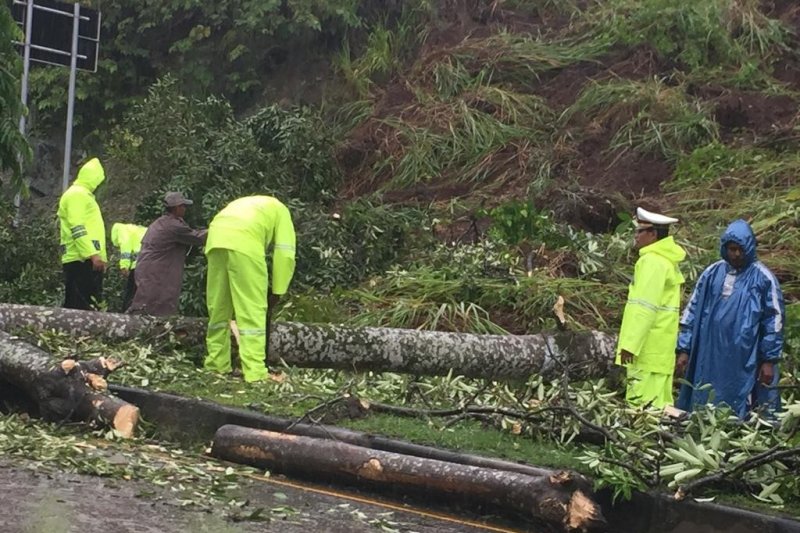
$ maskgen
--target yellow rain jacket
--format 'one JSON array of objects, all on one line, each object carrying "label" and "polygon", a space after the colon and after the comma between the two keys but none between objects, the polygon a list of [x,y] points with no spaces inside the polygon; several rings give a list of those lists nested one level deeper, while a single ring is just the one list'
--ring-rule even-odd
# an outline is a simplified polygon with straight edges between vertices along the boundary
[{"label": "yellow rain jacket", "polygon": [[146,227],[132,224],[115,223],[112,227],[111,234],[111,243],[120,250],[120,255],[119,268],[122,270],[132,270],[136,268],[136,261],[142,245],[142,241],[147,229]]},{"label": "yellow rain jacket", "polygon": [[686,258],[686,252],[669,236],[640,249],[640,257],[635,266],[634,277],[629,287],[628,299],[625,307],[617,350],[617,364],[621,363],[619,352],[626,350],[635,356],[633,364],[634,369],[652,373],[673,375],[675,363],[675,347],[678,333],[681,287],[685,280],[677,265]]},{"label": "yellow rain jacket", "polygon": [[251,196],[238,199],[230,203],[214,217],[210,226],[205,248],[205,253],[218,248],[236,251],[263,262],[268,248],[273,246],[272,263],[271,292],[276,295],[286,294],[294,273],[295,263],[295,245],[296,237],[290,213],[287,207],[277,199],[269,196]]},{"label": "yellow rain jacket", "polygon": [[99,255],[103,261],[107,261],[107,255],[104,223],[100,209],[93,193],[105,178],[104,170],[98,158],[93,158],[81,167],[74,182],[61,196],[57,213],[59,218],[60,228],[61,259],[62,263],[68,263],[76,261],[84,261],[95,255]]}]

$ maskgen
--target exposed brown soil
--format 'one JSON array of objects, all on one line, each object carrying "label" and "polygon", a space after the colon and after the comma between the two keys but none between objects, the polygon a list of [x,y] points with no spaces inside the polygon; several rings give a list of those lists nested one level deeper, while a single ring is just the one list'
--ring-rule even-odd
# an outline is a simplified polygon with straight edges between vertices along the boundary
[{"label": "exposed brown soil", "polygon": [[551,211],[557,221],[569,224],[577,228],[596,233],[602,233],[614,231],[619,222],[618,214],[622,212],[630,212],[633,204],[624,195],[613,190],[574,185],[566,188],[553,188],[543,197],[535,200],[537,207]]},{"label": "exposed brown soil", "polygon": [[770,95],[757,92],[732,90],[717,86],[705,86],[691,90],[693,94],[711,103],[714,108],[714,117],[720,127],[721,134],[724,140],[729,140],[733,137],[746,133],[748,137],[753,138],[791,129],[796,123],[798,118],[798,103],[793,97],[786,95]]},{"label": "exposed brown soil", "polygon": [[565,13],[550,12],[546,10],[522,11],[504,8],[501,2],[490,0],[443,0],[439,2],[437,25],[428,34],[419,56],[429,60],[467,39],[486,38],[501,31],[532,34],[557,33],[570,23],[570,16]]},{"label": "exposed brown soil", "polygon": [[579,274],[579,260],[574,252],[565,250],[553,251],[542,247],[535,250],[531,250],[530,255],[524,254],[525,258],[530,257],[531,259],[526,266],[535,269],[542,269],[546,271],[550,277],[556,278],[561,277],[577,277]]},{"label": "exposed brown soil", "polygon": [[[402,150],[401,142],[393,128],[381,122],[388,117],[399,118],[410,124],[423,124],[428,121],[427,110],[412,106],[417,101],[405,77],[400,77],[391,81],[378,99],[371,117],[358,126],[338,148],[336,158],[348,179],[339,194],[346,199],[372,193],[392,177],[387,173],[375,175],[373,165],[377,159]],[[465,40],[486,38],[501,31],[524,33],[554,32],[568,24],[569,16],[562,14],[548,14],[544,12],[525,13],[504,9],[496,2],[484,0],[445,0],[439,4],[437,25],[428,34],[417,61],[417,65],[426,65],[440,59]],[[470,190],[462,186],[428,185],[390,193],[384,200],[394,202],[417,201],[435,201],[448,198],[467,194]],[[501,175],[504,169],[497,169]]]},{"label": "exposed brown soil", "polygon": [[761,4],[761,8],[768,16],[779,19],[788,27],[796,31],[800,29],[800,4],[795,0],[762,0]]},{"label": "exposed brown soil", "polygon": [[479,217],[472,215],[462,217],[446,223],[439,223],[433,226],[433,235],[440,241],[452,244],[476,243],[480,241],[491,224],[491,219],[487,217]]},{"label": "exposed brown soil", "polygon": [[417,185],[413,187],[400,190],[387,191],[382,198],[384,202],[408,204],[409,203],[428,203],[442,201],[461,197],[470,193],[472,188],[469,184],[446,182],[442,184]]},{"label": "exposed brown soil", "polygon": [[[487,197],[487,203],[495,205],[515,195],[524,195],[538,161],[527,161],[546,156],[552,169],[551,174],[557,185],[537,202],[538,207],[553,210],[560,220],[591,231],[610,231],[616,226],[619,210],[631,208],[638,199],[660,195],[661,184],[673,178],[673,165],[658,154],[643,155],[630,151],[609,151],[609,140],[635,110],[621,107],[599,123],[581,123],[580,118],[570,125],[568,133],[549,155],[519,147],[509,147],[507,154],[494,154],[488,179],[478,186]],[[378,100],[373,115],[350,134],[339,150],[338,159],[348,179],[341,195],[345,198],[368,194],[381,188],[392,176],[389,169],[376,176],[373,165],[383,158],[398,159],[405,149],[402,137],[382,120],[392,117],[412,125],[439,128],[434,109],[417,101],[411,86],[427,87],[432,81],[419,76],[421,71],[411,69],[410,77],[393,80]],[[486,38],[502,30],[533,34],[558,31],[569,23],[568,15],[537,11],[520,12],[503,8],[501,3],[479,0],[445,0],[436,28],[429,35],[416,63],[417,68],[423,68],[452,54],[453,49],[473,40]],[[797,103],[791,96],[742,91],[710,86],[690,88],[690,93],[710,105],[725,142],[749,143],[785,138],[800,121]],[[615,50],[596,61],[586,61],[542,74],[537,82],[516,89],[541,96],[557,115],[576,101],[589,83],[611,79],[645,80],[655,76],[668,77],[678,66],[659,55],[650,47],[645,45],[632,49]],[[472,186],[455,184],[455,176],[443,175],[432,182],[386,193],[383,201],[405,203],[430,203],[473,194]],[[765,0],[762,4],[765,11],[800,32],[800,4],[791,0]],[[800,56],[788,52],[774,62],[775,76],[800,90]]]},{"label": "exposed brown soil", "polygon": [[773,63],[773,76],[778,80],[785,83],[796,90],[800,90],[800,58],[790,56],[786,56]]},{"label": "exposed brown soil", "polygon": [[796,121],[798,110],[797,103],[793,98],[784,95],[772,96],[756,93],[732,93],[722,97],[718,100],[714,115],[724,134],[746,129],[757,135],[765,135],[779,130],[790,129]]},{"label": "exposed brown soil", "polygon": [[795,0],[765,0],[761,3],[765,13],[782,21],[788,28],[794,32],[794,38],[790,44],[788,51],[773,64],[773,76],[796,90],[800,90],[800,4]]},{"label": "exposed brown soil", "polygon": [[573,161],[574,172],[581,177],[581,184],[594,189],[617,192],[629,197],[633,197],[652,194],[658,192],[660,185],[672,177],[672,167],[662,158],[652,155],[642,155],[630,150],[608,151],[608,142],[614,131],[603,130],[588,136],[578,144]]},{"label": "exposed brown soil", "polygon": [[[416,98],[405,80],[398,79],[391,82],[376,104],[373,116],[354,130],[340,147],[336,157],[349,179],[341,194],[345,197],[354,197],[375,191],[391,177],[389,172],[376,176],[372,165],[381,157],[402,153],[403,146],[394,129],[382,122],[385,117],[399,118],[410,124],[426,124],[430,118],[421,106],[415,106]],[[607,144],[614,131],[601,131],[576,146],[558,165],[571,169],[571,175],[578,177],[580,184],[590,188],[608,188],[632,196],[657,192],[660,183],[670,178],[672,170],[666,162],[654,157],[642,157],[635,154],[608,153]],[[585,86],[593,80],[616,78],[643,79],[669,69],[649,47],[640,47],[636,49],[612,54],[603,61],[580,63],[542,77],[541,83],[529,90],[545,98],[552,108],[560,110],[573,103]],[[518,148],[516,153],[510,149],[503,162],[492,168],[492,176],[504,185],[496,199],[499,203],[513,191],[524,192],[529,170],[526,159],[531,154]],[[452,184],[444,175],[440,182],[387,193],[383,200],[391,202],[432,202],[468,195],[472,187]],[[592,207],[568,217],[567,221],[587,229],[607,228],[617,218]],[[606,128],[615,128],[615,124],[607,124]],[[497,159],[502,160],[504,154],[498,154]]]},{"label": "exposed brown soil", "polygon": [[640,46],[633,49],[614,52],[596,61],[576,63],[553,73],[548,77],[544,77],[541,86],[533,88],[534,92],[544,97],[550,106],[559,111],[574,103],[584,88],[591,82],[617,78],[636,80],[651,78],[656,75],[668,73],[674,66],[663,61],[650,46]]},{"label": "exposed brown soil", "polygon": [[358,176],[356,180],[348,180],[347,191],[344,196],[351,197],[365,194],[375,189],[370,180],[362,180],[365,175],[371,175],[371,166],[383,143],[387,142],[393,129],[381,122],[385,117],[396,116],[402,116],[404,111],[415,101],[415,96],[404,79],[394,79],[388,85],[376,103],[372,116],[354,129],[348,137],[338,148],[336,158],[346,176]]}]

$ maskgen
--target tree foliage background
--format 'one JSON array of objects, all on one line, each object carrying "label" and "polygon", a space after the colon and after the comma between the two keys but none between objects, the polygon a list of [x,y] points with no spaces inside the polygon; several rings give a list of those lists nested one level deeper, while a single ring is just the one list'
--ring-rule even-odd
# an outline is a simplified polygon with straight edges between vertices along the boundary
[{"label": "tree foliage background", "polygon": [[20,95],[20,80],[22,72],[22,63],[13,42],[22,40],[21,32],[14,21],[8,8],[4,3],[0,8],[0,173],[9,171],[13,181],[12,189],[17,190],[22,190],[22,165],[30,160],[31,154],[30,148],[25,138],[19,131],[19,121],[21,116],[27,112],[22,105]]}]

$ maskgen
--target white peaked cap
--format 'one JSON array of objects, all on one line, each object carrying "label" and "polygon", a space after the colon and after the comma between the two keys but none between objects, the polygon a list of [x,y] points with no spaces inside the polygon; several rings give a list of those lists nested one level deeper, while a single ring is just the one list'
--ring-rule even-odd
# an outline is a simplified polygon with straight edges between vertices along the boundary
[{"label": "white peaked cap", "polygon": [[672,224],[677,223],[678,219],[655,213],[646,210],[640,207],[638,207],[636,211],[636,218],[639,223],[650,224],[658,226],[666,226]]}]

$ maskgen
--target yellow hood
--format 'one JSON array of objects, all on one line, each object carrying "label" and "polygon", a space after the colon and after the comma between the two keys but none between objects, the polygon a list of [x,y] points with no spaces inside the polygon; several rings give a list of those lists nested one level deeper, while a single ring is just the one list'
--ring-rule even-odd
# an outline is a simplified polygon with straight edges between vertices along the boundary
[{"label": "yellow hood", "polygon": [[98,158],[93,158],[83,165],[79,171],[75,183],[81,185],[91,191],[95,191],[100,184],[104,181],[105,175],[103,167]]}]

